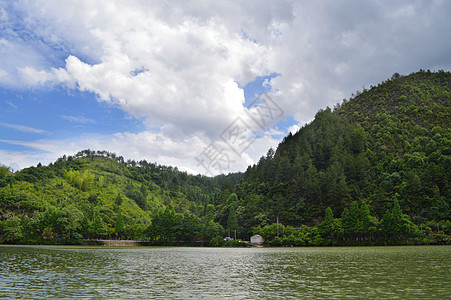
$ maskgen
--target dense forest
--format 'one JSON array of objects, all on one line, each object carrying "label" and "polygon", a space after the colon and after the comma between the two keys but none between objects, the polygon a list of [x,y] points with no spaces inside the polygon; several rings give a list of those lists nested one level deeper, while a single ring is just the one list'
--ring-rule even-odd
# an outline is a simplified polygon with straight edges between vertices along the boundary
[{"label": "dense forest", "polygon": [[[215,207],[209,203],[221,203],[241,180],[242,174],[219,175],[213,178],[199,175],[193,176],[174,168],[141,161],[125,160],[120,156],[104,151],[84,150],[73,156],[64,156],[48,166],[40,165],[24,169],[13,174],[4,166],[0,168],[0,192],[1,238],[7,242],[23,241],[38,242],[57,240],[64,242],[74,242],[84,239],[154,239],[164,241],[170,241],[174,239],[186,241],[210,241],[223,235],[224,228],[214,221]],[[177,225],[177,232],[182,231],[184,236],[171,233]]]},{"label": "dense forest", "polygon": [[257,233],[263,236],[269,245],[348,245],[422,243],[450,243],[451,225],[451,192],[449,183],[451,162],[451,99],[450,95],[451,73],[442,71],[434,72],[420,70],[407,76],[396,74],[381,84],[358,92],[334,107],[319,111],[312,122],[304,126],[295,134],[286,136],[275,150],[271,149],[254,166],[249,166],[246,172],[210,177],[188,174],[175,168],[142,161],[127,160],[110,152],[85,150],[73,156],[64,156],[48,166],[39,165],[13,173],[6,167],[0,167],[0,241],[8,243],[80,243],[85,239],[135,239],[152,241],[156,244],[179,242],[187,244],[222,245],[224,235],[248,240],[250,235]]}]

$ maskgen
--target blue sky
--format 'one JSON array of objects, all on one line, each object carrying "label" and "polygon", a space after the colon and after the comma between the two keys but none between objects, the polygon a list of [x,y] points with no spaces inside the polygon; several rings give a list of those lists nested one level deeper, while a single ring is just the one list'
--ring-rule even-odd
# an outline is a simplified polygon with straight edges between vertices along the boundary
[{"label": "blue sky", "polygon": [[[271,147],[275,148],[284,136],[311,121],[318,109],[334,105],[358,90],[383,81],[396,72],[407,74],[421,69],[450,70],[451,62],[451,22],[448,15],[451,3],[444,1],[410,2],[321,1],[313,3],[306,1],[227,1],[206,3],[202,1],[185,2],[137,1],[5,1],[0,0],[0,163],[16,170],[39,163],[48,164],[64,154],[69,155],[84,149],[107,150],[131,159],[151,161],[174,166],[193,173],[211,174],[245,170],[247,165],[255,163]],[[250,118],[260,108],[248,106],[260,92],[266,92],[281,114],[267,121],[264,130]],[[223,132],[232,124],[245,124],[239,138],[247,139],[249,145],[239,156],[223,138]],[[212,145],[221,150],[221,155],[229,157],[229,163],[220,168],[207,170],[197,161]]]},{"label": "blue sky", "polygon": [[[129,116],[116,106],[98,102],[95,94],[74,90],[68,91],[62,88],[29,90],[21,91],[1,88],[2,101],[0,131],[3,139],[9,140],[34,141],[38,135],[42,138],[62,139],[72,135],[77,136],[91,133],[104,134],[113,134],[118,131],[126,131],[137,132],[144,129],[143,123]],[[16,128],[12,125],[23,126],[27,128]]]}]

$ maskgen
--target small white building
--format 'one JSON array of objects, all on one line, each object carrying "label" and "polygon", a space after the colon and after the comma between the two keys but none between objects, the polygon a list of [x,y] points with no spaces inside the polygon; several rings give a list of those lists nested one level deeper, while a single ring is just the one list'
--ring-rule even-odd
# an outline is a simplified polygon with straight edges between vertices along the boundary
[{"label": "small white building", "polygon": [[251,236],[250,240],[251,244],[253,244],[260,245],[264,243],[264,238],[260,235],[256,234],[256,235]]}]

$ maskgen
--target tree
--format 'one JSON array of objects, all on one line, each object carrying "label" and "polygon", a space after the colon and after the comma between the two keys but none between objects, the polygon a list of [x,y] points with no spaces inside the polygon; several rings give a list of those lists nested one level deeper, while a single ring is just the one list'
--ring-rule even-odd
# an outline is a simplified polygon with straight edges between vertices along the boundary
[{"label": "tree", "polygon": [[147,208],[146,195],[147,197],[147,191],[144,184],[141,185],[140,190],[137,189],[133,184],[129,183],[126,188],[126,196],[131,199],[135,201],[135,202],[141,209],[146,210]]},{"label": "tree", "polygon": [[327,245],[333,245],[337,243],[338,241],[337,242],[338,237],[342,236],[343,232],[342,234],[343,228],[342,230],[341,222],[333,217],[332,208],[328,207],[325,212],[325,217],[323,222],[318,226],[319,228],[319,232],[325,241]]},{"label": "tree", "polygon": [[120,193],[118,193],[115,199],[115,205],[118,207],[120,207],[123,202],[123,199]]},{"label": "tree", "polygon": [[224,231],[223,227],[218,223],[215,222],[211,220],[205,225],[204,230],[204,236],[206,240],[206,241],[210,242],[212,239],[217,238],[221,238],[222,240],[222,235]]},{"label": "tree", "polygon": [[187,212],[183,213],[183,217],[180,228],[177,238],[182,241],[192,241],[197,240],[200,236],[201,230],[201,226],[200,219],[196,216]]},{"label": "tree", "polygon": [[368,236],[373,234],[376,232],[377,222],[376,218],[372,217],[368,206],[364,200],[359,208],[358,201],[353,201],[353,202],[349,211],[346,207],[343,211],[341,220],[342,222],[343,233],[346,238],[361,239],[367,238]]},{"label": "tree", "polygon": [[275,153],[274,149],[271,146],[270,148],[267,152],[265,159],[267,160],[271,160],[274,157]]},{"label": "tree", "polygon": [[227,204],[232,205],[237,203],[238,202],[238,198],[236,194],[234,193],[230,194],[230,195],[227,201]]},{"label": "tree", "polygon": [[94,193],[95,194],[90,194],[88,197],[88,201],[94,205],[97,205],[98,203],[98,194]]},{"label": "tree", "polygon": [[97,215],[94,220],[93,225],[92,223],[93,236],[96,238],[105,238],[108,234],[108,228],[107,226],[99,215]]},{"label": "tree", "polygon": [[361,219],[361,215],[360,208],[357,201],[353,201],[349,212],[350,222],[352,226],[351,227],[351,234],[355,237],[363,233],[363,225]]},{"label": "tree", "polygon": [[44,228],[44,229],[42,233],[42,238],[45,240],[51,240],[55,238],[54,232],[53,232],[52,228],[48,227]]},{"label": "tree", "polygon": [[11,171],[9,167],[2,165],[0,165],[0,178],[5,176],[9,175]]},{"label": "tree", "polygon": [[324,236],[332,235],[333,233],[335,220],[333,216],[332,209],[329,207],[328,206],[325,212],[325,217],[322,223],[319,225],[320,233]]},{"label": "tree", "polygon": [[[58,230],[61,234],[65,234],[67,238],[71,238],[78,237],[80,225],[80,221],[83,219],[84,215],[80,210],[73,205],[68,205],[62,209],[58,214],[59,230]],[[74,233],[77,233],[75,237]]]},{"label": "tree", "polygon": [[206,208],[206,213],[204,219],[204,223],[206,224],[211,221],[214,220],[215,206],[212,204],[208,204]]},{"label": "tree", "polygon": [[348,238],[352,236],[354,232],[353,230],[354,228],[354,223],[351,217],[351,215],[347,207],[345,207],[343,211],[341,216],[343,229],[344,233],[344,236]]},{"label": "tree", "polygon": [[285,229],[285,225],[281,223],[272,223],[274,224],[267,225],[262,228],[257,227],[254,231],[255,234],[260,234],[266,240],[271,240],[280,235],[282,235]]},{"label": "tree", "polygon": [[93,231],[92,228],[92,224],[86,216],[84,216],[80,221],[80,229],[79,231],[81,235],[85,238],[91,238],[92,236]]},{"label": "tree", "polygon": [[359,127],[354,130],[351,133],[350,142],[350,148],[353,153],[357,154],[363,151],[365,147],[366,143],[366,134],[363,128],[359,126]]},{"label": "tree", "polygon": [[391,76],[391,80],[395,80],[401,78],[401,75],[397,72],[396,72]]},{"label": "tree", "polygon": [[8,180],[7,176],[11,173],[11,169],[8,167],[0,164],[0,188],[4,187],[8,184]]},{"label": "tree", "polygon": [[23,238],[22,227],[20,218],[16,216],[14,216],[4,221],[3,228],[3,239],[7,242],[17,242]]},{"label": "tree", "polygon": [[115,234],[117,238],[122,238],[125,232],[125,226],[124,219],[121,213],[120,213],[116,215],[114,224],[114,228]]},{"label": "tree", "polygon": [[377,229],[378,222],[377,218],[376,218],[372,216],[368,206],[365,201],[363,201],[360,208],[360,216],[362,224],[363,229],[362,232],[365,237],[372,236],[376,233]]},{"label": "tree", "polygon": [[416,226],[409,220],[407,215],[403,214],[399,204],[398,200],[395,196],[394,199],[393,208],[391,212],[387,210],[381,222],[381,226],[383,233],[386,237],[391,238],[401,239],[410,235],[417,231]]},{"label": "tree", "polygon": [[231,234],[237,230],[238,230],[238,223],[235,208],[235,207],[233,204],[229,206],[229,213],[227,221],[227,227]]},{"label": "tree", "polygon": [[181,216],[175,213],[173,206],[167,206],[164,211],[160,211],[153,216],[152,222],[147,231],[150,239],[156,241],[166,241],[164,242],[174,241],[176,238],[180,229],[181,220]]}]

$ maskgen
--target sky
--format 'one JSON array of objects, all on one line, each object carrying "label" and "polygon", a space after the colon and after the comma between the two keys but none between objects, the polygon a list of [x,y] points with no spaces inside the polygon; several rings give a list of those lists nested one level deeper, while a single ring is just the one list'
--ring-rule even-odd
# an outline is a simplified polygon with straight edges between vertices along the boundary
[{"label": "sky", "polygon": [[72,155],[83,149],[111,151],[128,159],[141,160],[174,166],[181,170],[196,174],[212,175],[246,170],[272,147],[276,149],[283,137],[312,121],[317,111],[341,102],[357,91],[388,79],[395,72],[406,75],[421,70],[451,70],[451,1],[253,1],[203,1],[29,0],[8,1],[0,0],[0,163],[16,170],[42,163],[46,165],[65,155]]}]

